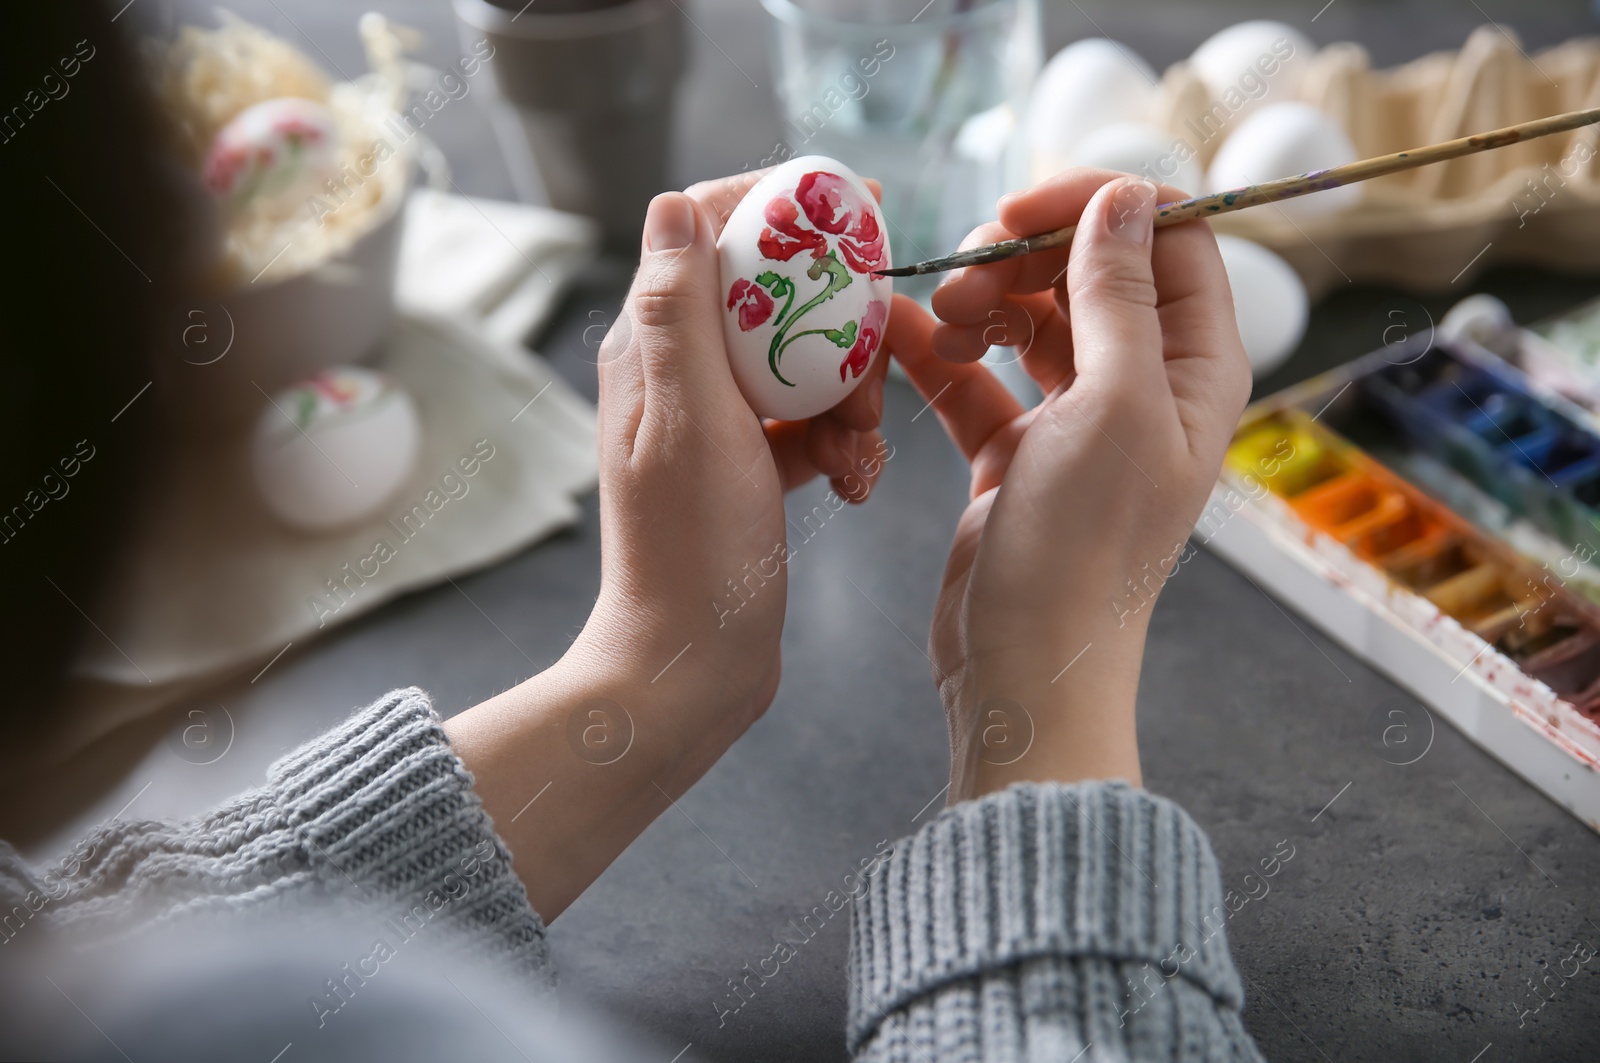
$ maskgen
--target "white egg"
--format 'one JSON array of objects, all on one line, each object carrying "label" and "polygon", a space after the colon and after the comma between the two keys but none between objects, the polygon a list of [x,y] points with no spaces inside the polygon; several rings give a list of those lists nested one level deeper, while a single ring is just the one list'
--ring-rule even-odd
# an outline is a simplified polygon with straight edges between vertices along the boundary
[{"label": "white egg", "polygon": [[1486,293],[1475,293],[1464,298],[1451,306],[1439,322],[1439,330],[1447,336],[1470,335],[1480,329],[1496,332],[1510,330],[1516,327],[1514,318],[1507,304],[1502,300]]},{"label": "white egg", "polygon": [[1224,106],[1235,121],[1267,103],[1294,101],[1304,81],[1306,69],[1316,50],[1311,41],[1294,28],[1276,21],[1253,20],[1236,24],[1218,32],[1201,44],[1191,56],[1190,65],[1205,84],[1214,104]]},{"label": "white egg", "polygon": [[1071,151],[1085,136],[1106,125],[1145,120],[1158,78],[1149,65],[1127,46],[1102,37],[1079,40],[1056,53],[1043,68],[1032,90],[1026,128],[1034,179],[1043,179],[1070,164]]},{"label": "white egg", "polygon": [[218,131],[208,151],[202,172],[207,185],[229,208],[238,209],[257,201],[277,201],[291,207],[320,190],[323,182],[335,174],[339,131],[333,115],[323,104],[297,97],[283,97],[262,101],[243,110]]},{"label": "white egg", "polygon": [[411,397],[385,374],[357,367],[338,367],[323,372],[274,396],[259,416],[252,443],[252,466],[259,490],[271,511],[288,525],[307,530],[324,530],[356,522],[377,512],[412,473],[420,445],[420,423]]},{"label": "white egg", "polygon": [[1089,134],[1072,149],[1069,159],[1072,165],[1098,167],[1144,176],[1154,181],[1176,187],[1192,194],[1200,194],[1203,179],[1199,165],[1186,153],[1181,162],[1173,150],[1177,142],[1176,138],[1154,126],[1138,123],[1119,123],[1103,127]]},{"label": "white egg", "polygon": [[[1304,103],[1271,104],[1252,115],[1226,138],[1207,172],[1208,192],[1224,191],[1289,176],[1305,174],[1356,161],[1356,151],[1348,135],[1327,114]],[[1279,202],[1275,209],[1296,220],[1324,216],[1347,209],[1361,199],[1361,185],[1351,184]]]},{"label": "white egg", "polygon": [[1238,237],[1218,234],[1217,241],[1230,284],[1239,331],[1254,374],[1259,377],[1277,369],[1298,346],[1305,333],[1309,312],[1309,300],[1303,282],[1287,262],[1268,249]]},{"label": "white egg", "polygon": [[1469,296],[1453,305],[1440,320],[1436,331],[1444,341],[1470,340],[1494,352],[1515,351],[1518,330],[1509,308],[1502,300],[1485,293],[1478,293]]},{"label": "white egg", "polygon": [[842,163],[824,156],[805,156],[782,164],[754,185],[731,214],[718,241],[726,344],[734,377],[751,408],[760,416],[786,420],[806,419],[834,407],[856,388],[881,346],[893,290],[891,278],[873,276],[871,271],[892,266],[886,220],[866,184]]}]

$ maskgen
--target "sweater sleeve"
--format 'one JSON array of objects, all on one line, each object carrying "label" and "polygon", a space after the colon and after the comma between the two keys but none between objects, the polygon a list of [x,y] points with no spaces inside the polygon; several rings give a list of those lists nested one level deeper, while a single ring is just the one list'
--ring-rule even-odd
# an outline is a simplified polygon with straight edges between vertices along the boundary
[{"label": "sweater sleeve", "polygon": [[286,755],[269,768],[267,784],[187,822],[111,822],[85,837],[65,860],[49,870],[33,871],[0,842],[0,904],[7,913],[0,935],[7,943],[38,921],[46,931],[99,940],[141,932],[181,918],[266,915],[351,903],[388,914],[399,924],[445,923],[463,944],[499,958],[540,984],[554,983],[544,926],[531,907],[503,844],[474,792],[472,778],[451,748],[426,694],[413,688],[391,692],[338,727]]},{"label": "sweater sleeve", "polygon": [[848,1036],[852,1056],[863,1063],[997,1063],[1001,1061],[1258,1060],[1262,1057],[1241,1022],[1242,988],[1227,945],[1226,916],[1216,862],[1204,833],[1178,805],[1121,783],[1025,784],[952,807],[904,841],[870,879],[853,913]]}]

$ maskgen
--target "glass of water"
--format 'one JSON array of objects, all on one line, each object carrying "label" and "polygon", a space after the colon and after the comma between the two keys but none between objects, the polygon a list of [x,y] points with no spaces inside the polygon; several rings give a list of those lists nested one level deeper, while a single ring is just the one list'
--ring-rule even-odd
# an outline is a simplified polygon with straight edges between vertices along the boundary
[{"label": "glass of water", "polygon": [[[761,0],[770,17],[769,39],[786,144],[765,165],[803,154],[826,154],[881,182],[895,262],[904,263],[948,253],[977,224],[993,217],[995,199],[1025,182],[1027,164],[1020,132],[1028,94],[1043,61],[1037,0]],[[937,284],[937,278],[913,278],[896,286],[922,298]]]}]

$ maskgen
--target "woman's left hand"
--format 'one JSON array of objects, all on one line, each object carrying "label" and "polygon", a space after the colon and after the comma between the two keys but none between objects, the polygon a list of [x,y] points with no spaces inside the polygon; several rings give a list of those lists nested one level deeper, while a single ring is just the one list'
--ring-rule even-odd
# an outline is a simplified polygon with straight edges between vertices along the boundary
[{"label": "woman's left hand", "polygon": [[[600,593],[590,619],[563,659],[542,674],[446,723],[451,740],[478,780],[479,792],[510,847],[537,909],[548,920],[571,902],[674,797],[691,786],[770,705],[778,685],[787,574],[785,491],[821,475],[849,502],[864,502],[881,470],[885,444],[878,433],[887,356],[879,350],[857,389],[833,410],[804,422],[764,422],[753,413],[734,381],[723,337],[724,302],[716,240],[729,213],[761,174],[755,172],[658,196],[649,207],[640,267],[621,315],[601,346],[599,421],[602,576]],[[549,780],[536,815],[521,806]]]},{"label": "woman's left hand", "polygon": [[656,197],[649,210],[642,261],[619,323],[601,346],[600,401],[602,591],[577,650],[597,649],[603,658],[633,657],[646,684],[670,662],[673,683],[743,728],[763,711],[776,693],[787,575],[783,493],[822,474],[843,499],[864,502],[880,469],[878,432],[887,359],[880,351],[860,384],[837,408],[804,422],[763,421],[753,414],[733,378],[723,338],[725,299],[715,242],[728,215],[761,174],[747,174]]}]

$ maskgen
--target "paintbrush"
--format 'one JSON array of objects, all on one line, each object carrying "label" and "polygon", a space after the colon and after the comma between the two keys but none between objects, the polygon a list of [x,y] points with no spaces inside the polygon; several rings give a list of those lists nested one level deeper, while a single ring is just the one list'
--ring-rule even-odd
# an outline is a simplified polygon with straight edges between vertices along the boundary
[{"label": "paintbrush", "polygon": [[[1479,134],[1226,191],[1158,205],[1153,224],[1160,227],[1314,193],[1566,131],[1600,122],[1600,108],[1591,108],[1538,119]],[[921,275],[994,262],[1069,245],[1077,226],[1070,226],[1040,234],[985,245],[915,264],[876,271],[877,275],[896,277]]]}]

